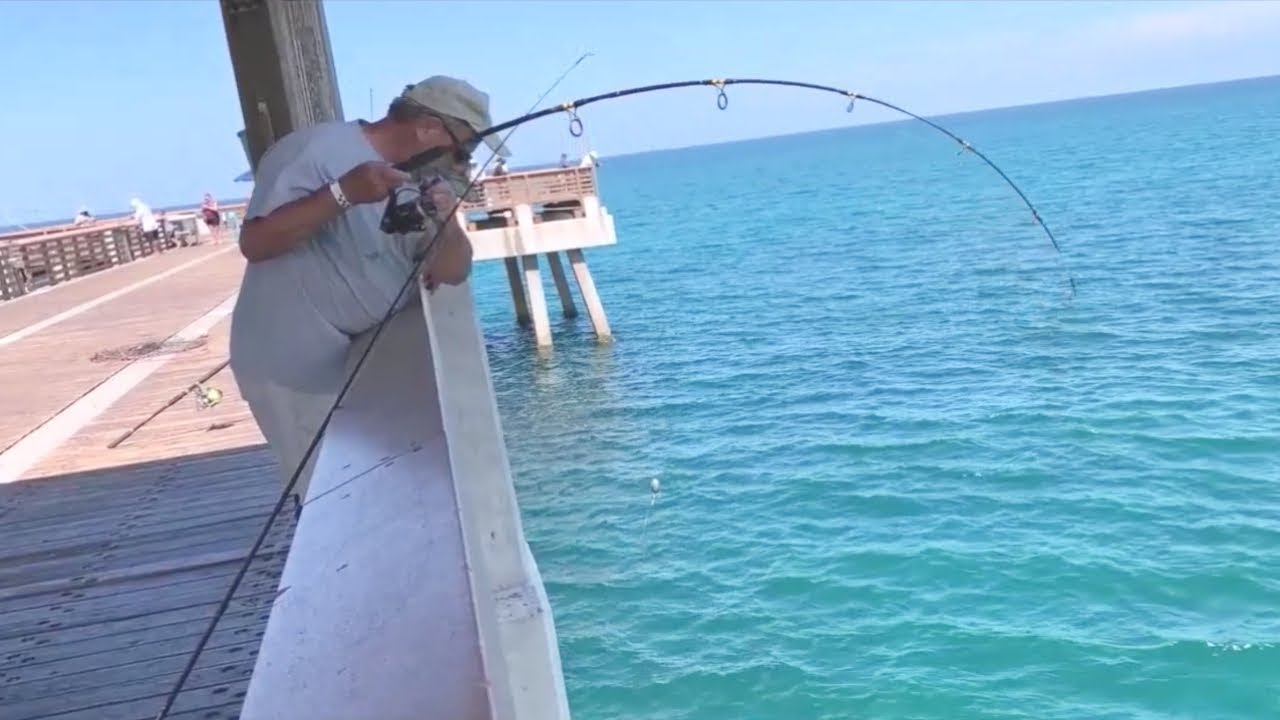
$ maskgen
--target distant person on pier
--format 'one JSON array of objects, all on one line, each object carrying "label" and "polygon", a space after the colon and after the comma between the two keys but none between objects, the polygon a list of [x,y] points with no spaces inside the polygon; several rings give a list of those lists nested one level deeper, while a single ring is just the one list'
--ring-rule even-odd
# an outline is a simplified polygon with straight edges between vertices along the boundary
[{"label": "distant person on pier", "polygon": [[133,215],[134,219],[141,227],[143,237],[157,243],[160,241],[160,226],[158,221],[149,206],[137,198],[133,198],[130,203],[134,211]]},{"label": "distant person on pier", "polygon": [[495,164],[491,172],[492,176],[501,176],[509,174],[506,166],[505,159],[499,156],[495,162]]},{"label": "distant person on pier", "polygon": [[569,168],[571,165],[567,153],[562,153],[560,159],[560,168]]},{"label": "distant person on pier", "polygon": [[[422,198],[440,213],[439,249],[421,277],[427,288],[464,283],[471,271],[471,244],[452,212],[462,188],[467,187],[470,156],[481,141],[477,132],[491,126],[488,96],[462,80],[437,75],[406,88],[379,121],[326,122],[297,130],[277,141],[260,160],[240,233],[239,248],[248,261],[232,318],[229,359],[240,391],[278,461],[285,483],[295,474],[345,380],[351,348],[391,310],[399,311],[418,298],[415,291],[395,302],[435,227],[417,235],[389,236],[379,228],[385,202],[392,193],[415,179],[392,166],[429,149],[446,151],[422,172],[446,180],[431,186]],[[305,501],[315,458],[312,453],[294,486],[295,503]],[[507,153],[498,140],[489,136],[483,139],[499,155]]]},{"label": "distant person on pier", "polygon": [[79,226],[93,223],[95,219],[85,207],[81,207],[73,219],[73,226]]},{"label": "distant person on pier", "polygon": [[205,193],[200,210],[202,218],[210,230],[212,235],[212,244],[216,245],[220,244],[222,235],[220,226],[221,216],[217,202],[210,193]]}]

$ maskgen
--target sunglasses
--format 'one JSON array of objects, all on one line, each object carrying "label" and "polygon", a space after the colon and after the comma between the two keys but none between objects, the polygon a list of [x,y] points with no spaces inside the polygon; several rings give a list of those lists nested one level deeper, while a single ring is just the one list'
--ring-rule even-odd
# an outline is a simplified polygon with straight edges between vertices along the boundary
[{"label": "sunglasses", "polygon": [[440,121],[443,127],[450,138],[453,145],[454,158],[460,162],[465,162],[470,160],[472,155],[481,142],[481,138],[473,133],[466,143],[462,142],[451,126],[450,120],[437,115],[435,117]]}]

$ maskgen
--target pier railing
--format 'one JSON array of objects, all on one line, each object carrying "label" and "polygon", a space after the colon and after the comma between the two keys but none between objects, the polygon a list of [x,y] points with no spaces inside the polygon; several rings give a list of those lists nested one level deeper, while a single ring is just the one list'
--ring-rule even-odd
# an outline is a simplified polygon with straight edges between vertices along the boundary
[{"label": "pier railing", "polygon": [[505,175],[486,177],[478,185],[475,201],[464,203],[462,207],[463,212],[511,210],[520,205],[559,205],[572,206],[586,197],[598,195],[595,170],[594,166],[513,172]]},{"label": "pier railing", "polygon": [[[146,238],[135,220],[129,217],[96,221],[82,225],[62,225],[21,231],[0,235],[0,300],[12,299],[40,289],[127,263],[163,251],[166,243],[164,237],[153,239]],[[163,225],[172,226],[191,219],[198,208],[193,208],[156,214]],[[220,207],[224,215],[243,212],[243,204]]]}]

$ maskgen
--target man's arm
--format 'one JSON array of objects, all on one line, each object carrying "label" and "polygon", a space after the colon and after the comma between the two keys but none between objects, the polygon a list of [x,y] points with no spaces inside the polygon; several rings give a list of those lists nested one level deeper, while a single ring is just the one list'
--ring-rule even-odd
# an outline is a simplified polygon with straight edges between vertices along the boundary
[{"label": "man's arm", "polygon": [[447,214],[457,209],[458,198],[446,183],[439,183],[429,188],[430,200],[442,218],[439,236],[437,240],[439,247],[429,266],[424,269],[423,278],[430,291],[441,283],[459,285],[468,278],[471,270],[473,251],[469,238],[459,222],[456,214]]},{"label": "man's arm", "polygon": [[[242,225],[240,239],[241,252],[249,262],[257,262],[285,254],[307,240],[326,223],[339,215],[343,209],[330,189],[326,186],[282,205],[263,216],[253,218]],[[367,162],[355,167],[338,180],[342,193],[352,205],[384,201],[398,185],[408,180],[410,176],[387,163],[379,162]]]},{"label": "man's arm", "polygon": [[310,237],[326,223],[339,214],[340,206],[329,189],[325,187],[281,206],[265,216],[252,219],[242,225],[240,235],[240,250],[248,262],[257,262],[285,254]]},{"label": "man's arm", "polygon": [[441,247],[423,274],[429,290],[433,289],[441,283],[458,285],[467,280],[472,267],[473,249],[468,237],[456,218],[450,219],[442,228],[439,242]]}]

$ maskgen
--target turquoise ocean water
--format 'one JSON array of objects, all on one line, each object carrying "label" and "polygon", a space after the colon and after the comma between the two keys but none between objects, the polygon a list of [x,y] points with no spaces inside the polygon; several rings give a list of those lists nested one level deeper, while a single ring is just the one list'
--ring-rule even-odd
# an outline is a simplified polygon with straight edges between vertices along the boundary
[{"label": "turquoise ocean water", "polygon": [[[617,220],[618,246],[587,253],[618,341],[597,349],[586,318],[563,322],[547,277],[557,345],[551,357],[535,359],[529,333],[515,326],[500,264],[479,268],[477,289],[526,527],[553,604],[574,717],[659,720],[1259,718],[1280,718],[1280,78],[962,115],[943,121],[999,162],[1032,197],[1064,247],[1060,259],[995,173],[919,124],[889,124],[604,160],[602,199]],[[650,515],[649,481],[656,476],[664,489]],[[1066,297],[1068,271],[1076,278],[1078,296]]]}]

